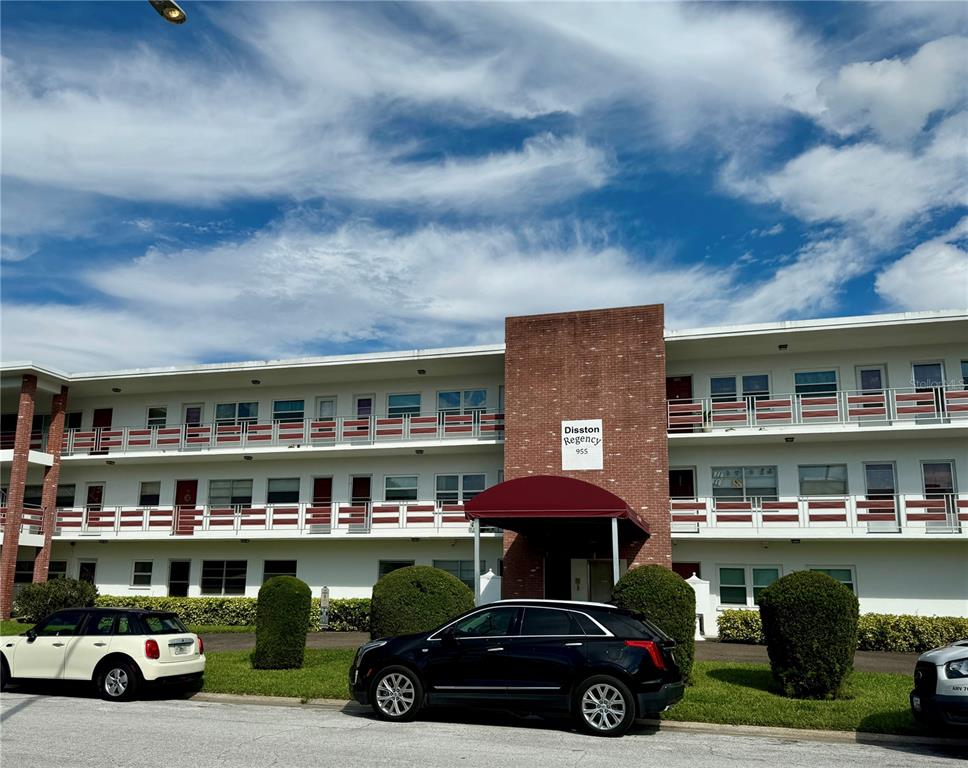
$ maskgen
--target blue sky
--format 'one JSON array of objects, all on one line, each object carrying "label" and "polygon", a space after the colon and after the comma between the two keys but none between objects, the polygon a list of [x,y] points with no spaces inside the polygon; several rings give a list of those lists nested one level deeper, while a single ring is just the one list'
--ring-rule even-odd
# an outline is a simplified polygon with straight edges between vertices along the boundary
[{"label": "blue sky", "polygon": [[505,315],[663,302],[670,328],[968,306],[968,6],[960,3],[549,4],[187,3],[188,24],[166,25],[147,3],[3,3],[2,335],[4,360],[29,359],[73,371],[501,341]]}]

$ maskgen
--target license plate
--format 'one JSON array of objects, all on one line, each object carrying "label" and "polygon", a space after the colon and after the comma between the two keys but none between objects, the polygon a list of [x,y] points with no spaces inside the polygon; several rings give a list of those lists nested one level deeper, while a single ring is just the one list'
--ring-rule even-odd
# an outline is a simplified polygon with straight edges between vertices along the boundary
[{"label": "license plate", "polygon": [[919,696],[912,696],[912,706],[915,711],[920,712],[921,710],[921,701]]},{"label": "license plate", "polygon": [[187,655],[190,647],[189,645],[176,645],[172,647],[173,655]]}]

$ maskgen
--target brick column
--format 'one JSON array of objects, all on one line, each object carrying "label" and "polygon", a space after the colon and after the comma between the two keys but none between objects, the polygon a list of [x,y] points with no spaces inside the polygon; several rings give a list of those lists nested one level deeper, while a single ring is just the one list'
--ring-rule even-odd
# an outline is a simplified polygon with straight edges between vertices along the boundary
[{"label": "brick column", "polygon": [[62,386],[60,393],[52,396],[51,419],[48,433],[46,451],[53,456],[53,465],[45,470],[42,494],[43,521],[42,528],[44,542],[35,559],[34,565],[33,582],[40,583],[47,581],[53,531],[56,520],[56,501],[68,395],[68,387]]},{"label": "brick column", "polygon": [[23,512],[23,502],[28,466],[28,459],[37,385],[37,376],[28,374],[23,376],[19,404],[15,438],[8,490],[6,519],[4,525],[4,539],[0,556],[0,618],[9,618],[12,604],[14,580]]}]

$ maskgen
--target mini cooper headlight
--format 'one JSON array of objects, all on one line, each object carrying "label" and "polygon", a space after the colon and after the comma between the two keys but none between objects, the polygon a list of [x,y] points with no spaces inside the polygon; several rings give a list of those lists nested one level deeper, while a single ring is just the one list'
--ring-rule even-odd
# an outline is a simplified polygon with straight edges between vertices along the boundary
[{"label": "mini cooper headlight", "polygon": [[968,678],[968,657],[956,660],[946,663],[945,666],[946,677],[950,679],[957,678]]}]

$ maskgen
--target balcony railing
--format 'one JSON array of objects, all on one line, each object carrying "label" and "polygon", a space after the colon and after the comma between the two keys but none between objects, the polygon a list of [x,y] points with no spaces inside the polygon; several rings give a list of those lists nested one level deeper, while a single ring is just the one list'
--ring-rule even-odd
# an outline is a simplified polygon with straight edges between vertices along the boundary
[{"label": "balcony railing", "polygon": [[464,414],[440,414],[387,417],[375,416],[357,418],[339,417],[334,419],[237,423],[214,423],[157,427],[106,427],[88,430],[70,430],[64,435],[63,455],[118,454],[154,451],[194,451],[204,449],[246,449],[275,446],[296,447],[358,446],[405,441],[464,440],[500,440],[504,434],[504,413],[475,412]]},{"label": "balcony railing", "polygon": [[951,423],[959,420],[968,423],[968,388],[961,385],[929,388],[894,388],[875,392],[847,390],[829,394],[804,394],[760,395],[727,400],[703,398],[668,401],[668,429],[673,433],[712,431],[754,427],[758,428],[800,425],[840,425],[849,424],[874,425]]},{"label": "balcony railing", "polygon": [[[42,534],[43,514],[42,509],[40,506],[24,504],[21,523],[21,534]],[[7,507],[0,507],[0,531],[6,527]]]},{"label": "balcony railing", "polygon": [[[42,451],[46,450],[47,430],[33,430],[30,435],[29,450]],[[15,431],[4,431],[0,433],[0,449],[5,450],[12,450],[15,446],[15,439],[16,435]]]},{"label": "balcony railing", "polygon": [[261,506],[212,506],[208,505],[165,507],[115,506],[58,508],[54,535],[58,537],[103,536],[140,537],[171,536],[182,537],[205,536],[275,537],[374,534],[404,529],[415,535],[443,530],[452,534],[469,533],[470,529],[462,504],[443,504],[432,502],[386,502],[307,504],[277,504]]},{"label": "balcony railing", "polygon": [[773,500],[755,498],[735,499],[672,499],[670,503],[673,532],[701,533],[710,529],[759,532],[816,530],[828,533],[842,531],[857,534],[964,534],[968,533],[968,494],[903,494],[892,497],[869,499],[859,496],[783,497]]}]

